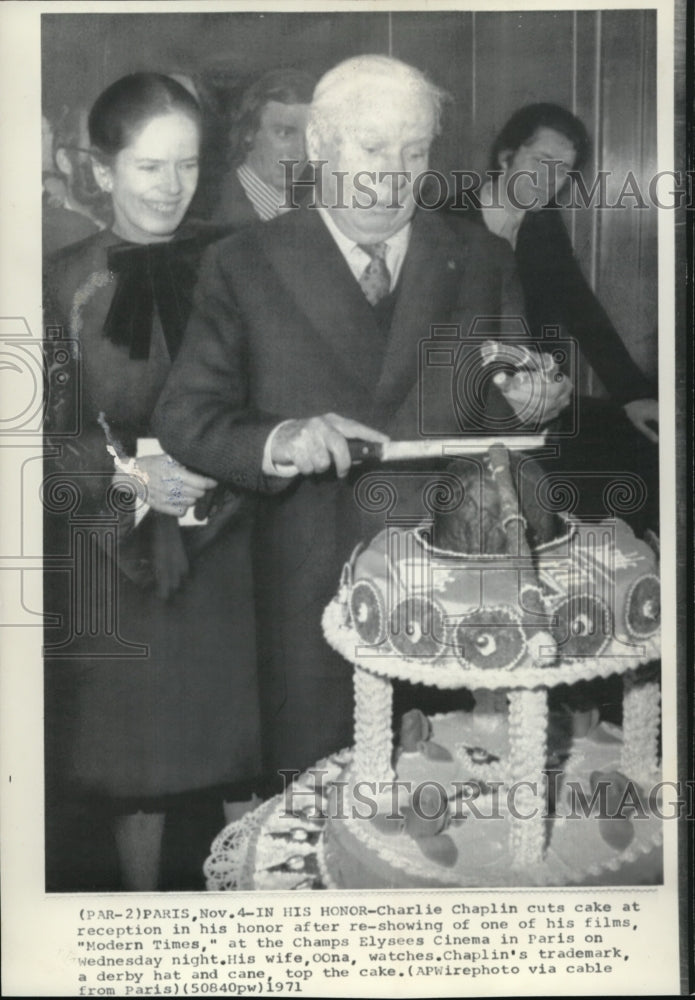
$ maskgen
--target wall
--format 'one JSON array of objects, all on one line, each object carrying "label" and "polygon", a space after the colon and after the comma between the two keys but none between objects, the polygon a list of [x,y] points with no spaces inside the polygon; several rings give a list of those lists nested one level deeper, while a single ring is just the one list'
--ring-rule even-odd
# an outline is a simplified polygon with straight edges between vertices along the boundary
[{"label": "wall", "polygon": [[[453,95],[445,132],[434,151],[434,164],[441,169],[486,169],[488,150],[497,131],[515,109],[530,101],[549,100],[564,104],[583,118],[594,138],[593,169],[612,170],[608,196],[615,200],[627,170],[632,170],[643,191],[655,166],[655,15],[653,11],[560,11],[550,12],[463,12],[333,13],[91,14],[43,16],[43,79],[45,108],[55,113],[62,104],[90,103],[107,84],[126,72],[143,68],[192,72],[202,82],[222,117],[250,75],[277,65],[298,66],[319,74],[339,60],[360,52],[389,52],[424,69]],[[656,366],[657,295],[656,208],[569,212],[567,220],[579,259],[637,362],[652,375]],[[600,393],[589,372],[584,371],[584,388]]]}]

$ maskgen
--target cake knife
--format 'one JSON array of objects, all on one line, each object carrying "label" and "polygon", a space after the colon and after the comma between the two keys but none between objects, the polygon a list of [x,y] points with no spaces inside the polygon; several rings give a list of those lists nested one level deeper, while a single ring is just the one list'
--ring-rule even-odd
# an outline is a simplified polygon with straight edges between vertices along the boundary
[{"label": "cake knife", "polygon": [[478,436],[466,435],[434,439],[420,439],[380,443],[354,439],[349,440],[348,444],[353,465],[360,464],[366,461],[387,462],[409,461],[436,458],[453,458],[458,455],[485,454],[492,445],[500,445],[509,450],[518,451],[532,451],[543,447],[547,435],[543,432],[535,435]]}]

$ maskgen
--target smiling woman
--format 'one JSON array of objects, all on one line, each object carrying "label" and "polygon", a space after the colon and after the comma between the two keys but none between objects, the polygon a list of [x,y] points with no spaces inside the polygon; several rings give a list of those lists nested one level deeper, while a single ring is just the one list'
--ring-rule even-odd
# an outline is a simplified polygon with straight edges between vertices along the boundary
[{"label": "smiling woman", "polygon": [[96,161],[95,172],[99,185],[113,196],[114,233],[134,242],[155,242],[168,240],[181,223],[196,189],[198,173],[199,126],[183,112],[173,111],[149,121],[130,145],[116,156],[112,165]]},{"label": "smiling woman", "polygon": [[[68,330],[75,351],[69,385],[81,384],[81,395],[53,397],[45,429],[54,451],[45,468],[46,563],[72,546],[85,557],[72,582],[59,572],[45,572],[45,607],[63,624],[46,630],[46,700],[47,856],[58,853],[66,805],[100,802],[112,813],[121,877],[117,888],[145,890],[157,888],[164,816],[174,796],[213,789],[218,800],[248,798],[259,768],[254,626],[247,533],[249,515],[239,499],[216,489],[217,483],[172,461],[152,438],[150,416],[183,336],[202,253],[224,230],[184,219],[196,189],[201,128],[198,103],[178,82],[160,74],[138,73],[117,80],[97,99],[88,120],[96,180],[112,201],[114,226],[50,257],[46,267],[45,322]],[[80,533],[66,508],[52,501],[56,490],[70,490],[93,529]],[[81,888],[49,865],[48,888]],[[115,486],[140,493],[139,511],[116,499]],[[121,474],[114,483],[114,455]]]},{"label": "smiling woman", "polygon": [[198,179],[198,158],[201,139],[201,123],[200,110],[194,98],[173,80],[153,74],[133,74],[119,80],[104,92],[94,105],[89,118],[89,128],[94,150],[94,171],[98,183],[113,199],[114,233],[133,242],[148,243],[169,240],[180,225],[194,195]]}]

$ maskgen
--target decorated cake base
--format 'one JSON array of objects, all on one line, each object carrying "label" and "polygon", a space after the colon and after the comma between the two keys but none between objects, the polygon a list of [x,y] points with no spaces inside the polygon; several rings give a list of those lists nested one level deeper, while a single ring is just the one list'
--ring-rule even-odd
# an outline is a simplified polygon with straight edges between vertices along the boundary
[{"label": "decorated cake base", "polygon": [[[341,888],[561,885],[581,882],[584,878],[604,873],[604,884],[611,884],[611,873],[651,852],[661,839],[661,822],[649,811],[648,796],[641,784],[620,778],[622,741],[620,728],[601,722],[585,736],[576,739],[547,772],[547,795],[538,829],[541,840],[541,859],[520,865],[513,853],[511,827],[535,825],[535,818],[522,802],[523,788],[507,783],[504,762],[508,752],[508,735],[499,715],[488,733],[475,712],[433,718],[431,742],[451,759],[434,759],[425,752],[401,753],[397,763],[397,784],[382,791],[380,812],[371,820],[364,802],[369,796],[369,783],[356,784],[349,765],[342,774],[348,788],[329,798],[324,850],[325,864],[331,886]],[[428,819],[431,826],[446,821],[440,833],[428,836]],[[603,804],[598,794],[591,809],[592,796],[601,782],[605,787]],[[470,754],[489,763],[475,765]],[[395,819],[399,792],[401,819]],[[334,818],[339,801],[343,807]]]},{"label": "decorated cake base", "polygon": [[[369,781],[356,788],[350,750],[319,762],[281,794],[217,835],[205,867],[208,889],[216,891],[518,886],[650,884],[661,880],[661,822],[648,796],[649,781],[617,780],[624,763],[622,729],[605,722],[594,724],[588,733],[565,742],[566,731],[549,763],[549,793],[543,824],[543,860],[526,868],[516,866],[510,852],[510,823],[528,823],[518,794],[510,798],[502,779],[509,735],[499,716],[482,722],[478,712],[435,716],[428,742],[448,753],[451,759],[434,759],[426,752],[404,752],[397,758],[397,783],[382,790]],[[420,789],[422,813],[439,813],[445,795],[449,801],[447,827],[436,836],[414,837],[403,821],[414,790]],[[485,749],[487,762],[471,766],[471,749],[480,761]],[[595,794],[598,782],[603,782],[607,795]],[[560,731],[570,719],[554,720]]]}]

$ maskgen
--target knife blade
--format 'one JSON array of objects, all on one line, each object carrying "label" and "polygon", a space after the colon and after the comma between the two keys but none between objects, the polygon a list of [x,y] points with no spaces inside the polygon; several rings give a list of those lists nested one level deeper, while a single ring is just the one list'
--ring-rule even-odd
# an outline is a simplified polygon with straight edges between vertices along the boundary
[{"label": "knife blade", "polygon": [[535,435],[481,436],[468,436],[423,440],[392,441],[380,443],[354,439],[349,440],[348,444],[353,466],[367,461],[384,462],[409,461],[436,458],[454,458],[458,455],[485,454],[491,446],[498,444],[512,451],[531,451],[544,447],[547,435],[543,432]]}]

